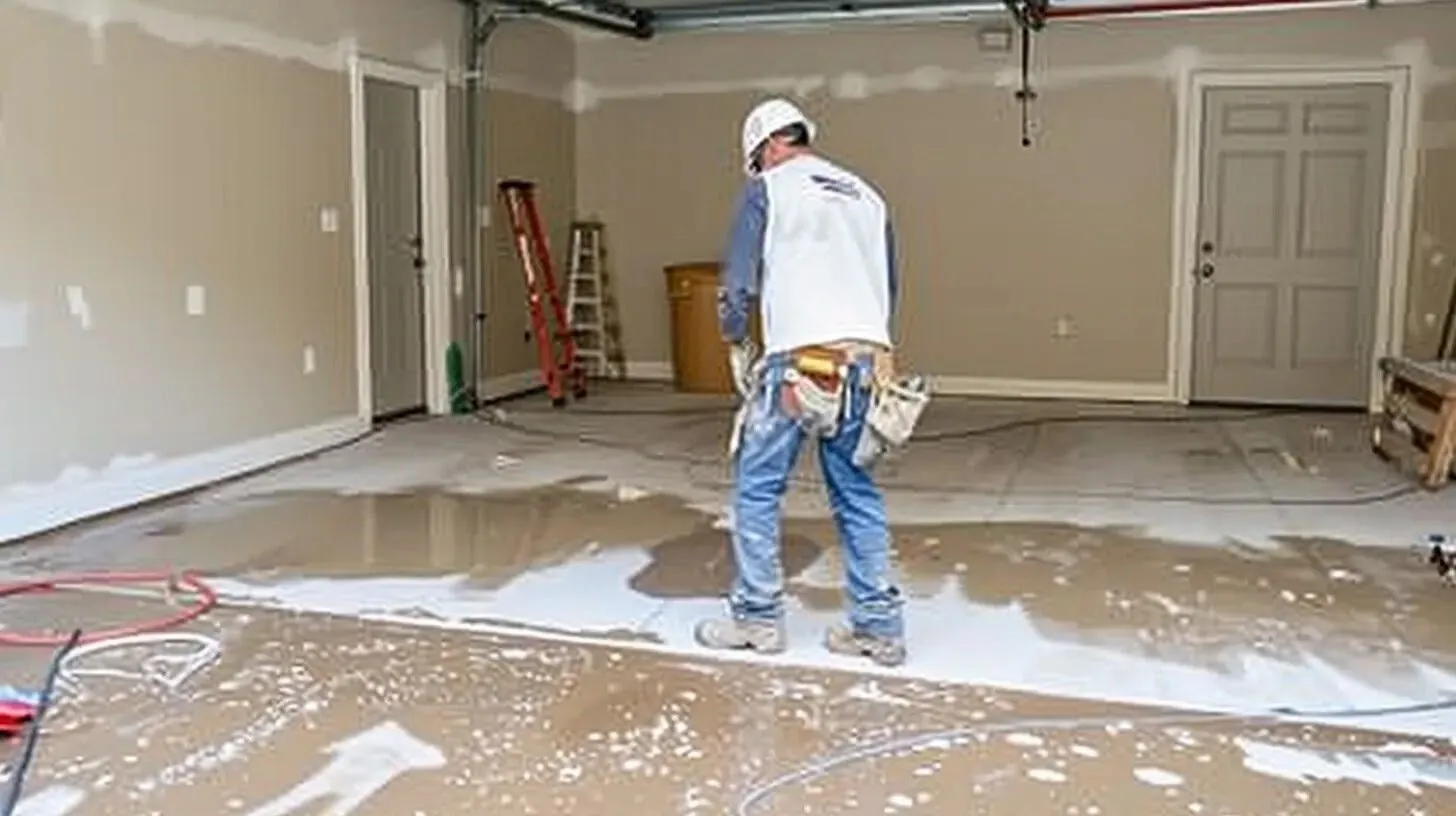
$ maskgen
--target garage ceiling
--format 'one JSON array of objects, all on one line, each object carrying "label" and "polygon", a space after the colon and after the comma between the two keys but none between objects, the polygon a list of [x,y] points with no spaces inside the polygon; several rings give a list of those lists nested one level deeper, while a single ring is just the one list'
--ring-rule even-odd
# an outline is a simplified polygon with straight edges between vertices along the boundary
[{"label": "garage ceiling", "polygon": [[629,0],[497,0],[496,8],[532,16],[538,16],[645,40],[658,33],[713,29],[737,29],[792,25],[862,22],[919,22],[1006,18],[1012,15],[1033,29],[1059,20],[1115,17],[1186,16],[1279,10],[1290,11],[1399,5],[1453,0]]}]

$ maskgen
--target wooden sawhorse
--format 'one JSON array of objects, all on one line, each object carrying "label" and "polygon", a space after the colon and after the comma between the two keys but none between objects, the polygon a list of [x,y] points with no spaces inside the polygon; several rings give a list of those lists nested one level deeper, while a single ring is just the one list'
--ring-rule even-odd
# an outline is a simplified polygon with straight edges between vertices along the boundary
[{"label": "wooden sawhorse", "polygon": [[1383,409],[1372,431],[1372,446],[1377,455],[1416,475],[1421,485],[1430,490],[1440,489],[1451,480],[1453,462],[1456,458],[1456,361],[1418,361],[1397,357],[1385,357],[1379,363],[1385,381]]}]

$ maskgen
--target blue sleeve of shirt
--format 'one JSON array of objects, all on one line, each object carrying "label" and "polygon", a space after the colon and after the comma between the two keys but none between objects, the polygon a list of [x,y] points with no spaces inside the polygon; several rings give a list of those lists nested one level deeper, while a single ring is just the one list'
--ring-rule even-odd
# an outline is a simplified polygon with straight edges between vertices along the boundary
[{"label": "blue sleeve of shirt", "polygon": [[765,182],[756,176],[745,185],[738,199],[724,261],[720,268],[717,306],[721,334],[725,340],[735,343],[748,337],[750,312],[753,298],[759,294],[763,244],[768,212],[768,200]]},{"label": "blue sleeve of shirt", "polygon": [[890,321],[889,319],[889,329],[893,335],[896,322],[895,316],[898,303],[900,281],[897,260],[896,238],[892,222],[887,214],[885,221],[885,242],[887,257],[887,265]]}]

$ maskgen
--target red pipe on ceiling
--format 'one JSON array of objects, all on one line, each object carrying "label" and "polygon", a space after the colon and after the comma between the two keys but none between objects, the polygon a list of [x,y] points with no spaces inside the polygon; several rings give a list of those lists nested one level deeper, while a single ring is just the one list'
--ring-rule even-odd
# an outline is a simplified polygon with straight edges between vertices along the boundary
[{"label": "red pipe on ceiling", "polygon": [[1046,9],[1044,16],[1046,20],[1100,17],[1146,14],[1165,14],[1169,13],[1245,9],[1256,9],[1260,7],[1277,7],[1288,8],[1302,5],[1321,6],[1335,5],[1329,0],[1170,0],[1166,2],[1129,3],[1114,5],[1098,5],[1058,6],[1053,3]]}]

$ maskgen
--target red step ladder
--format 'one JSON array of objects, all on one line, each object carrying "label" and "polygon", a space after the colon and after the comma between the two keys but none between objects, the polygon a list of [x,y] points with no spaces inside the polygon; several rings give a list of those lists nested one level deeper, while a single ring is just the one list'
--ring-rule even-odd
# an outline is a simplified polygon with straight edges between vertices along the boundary
[{"label": "red step ladder", "polygon": [[[566,405],[568,390],[575,400],[587,397],[585,370],[578,361],[575,340],[557,287],[550,255],[535,200],[535,182],[521,180],[504,180],[498,185],[508,213],[518,255],[522,265],[532,329],[536,341],[541,377],[555,408]],[[555,323],[554,331],[548,325],[542,302],[544,298],[549,300]]]}]

